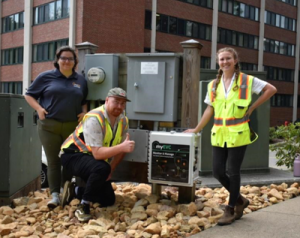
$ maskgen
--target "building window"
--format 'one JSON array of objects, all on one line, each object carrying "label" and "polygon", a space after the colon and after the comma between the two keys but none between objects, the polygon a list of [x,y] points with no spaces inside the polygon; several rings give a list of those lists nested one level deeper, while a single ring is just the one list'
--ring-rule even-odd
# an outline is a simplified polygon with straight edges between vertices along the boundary
[{"label": "building window", "polygon": [[250,19],[255,21],[259,21],[259,8],[245,4],[246,3],[241,3],[237,1],[231,0],[219,0],[219,11],[227,13],[244,18]]},{"label": "building window", "polygon": [[24,28],[24,12],[22,12],[2,18],[2,33],[10,32],[13,31]]},{"label": "building window", "polygon": [[274,107],[293,107],[293,95],[281,94],[274,94],[276,95],[272,96],[271,101],[271,106]]},{"label": "building window", "polygon": [[281,68],[269,66],[264,66],[264,71],[268,72],[267,73],[267,79],[270,80],[275,80],[284,81],[293,82],[294,80],[294,70],[290,69]]},{"label": "building window", "polygon": [[205,57],[201,56],[201,63],[200,68],[206,69],[210,69],[211,68],[211,64],[210,66],[211,62],[211,58],[209,57]]},{"label": "building window", "polygon": [[[171,34],[184,36],[202,39],[205,40],[211,40],[211,26],[204,24],[187,20],[182,19],[157,13],[156,18],[156,30],[162,32]],[[151,11],[146,10],[145,15],[145,28],[147,29],[151,29],[151,22],[152,16]]]},{"label": "building window", "polygon": [[[155,52],[167,53],[171,53],[171,51],[162,50],[156,49],[155,48]],[[144,52],[147,53],[151,53],[151,48],[146,48],[148,47],[144,48]]]},{"label": "building window", "polygon": [[1,93],[5,93],[20,94],[22,95],[22,82],[1,82],[0,85],[1,89]]},{"label": "building window", "polygon": [[242,70],[257,71],[258,66],[256,64],[248,63],[240,62],[241,71]]},{"label": "building window", "polygon": [[212,8],[213,6],[213,0],[178,0],[180,1],[192,4],[199,6],[208,8]]},{"label": "building window", "polygon": [[14,48],[2,50],[2,66],[8,65],[21,64],[23,63],[23,47],[17,47],[19,48]]},{"label": "building window", "polygon": [[242,47],[253,49],[258,49],[258,36],[251,35],[243,33],[225,29],[221,28],[218,28],[218,40],[217,38],[218,43],[237,46]]},{"label": "building window", "polygon": [[293,31],[296,31],[296,20],[282,15],[267,11],[265,11],[265,23],[270,25],[285,29]]},{"label": "building window", "polygon": [[146,11],[145,14],[145,29],[151,29],[151,27],[152,21],[151,23],[152,15],[151,17],[152,12],[150,11]]},{"label": "building window", "polygon": [[70,0],[57,0],[34,8],[34,21],[33,21],[35,25],[51,21],[57,20],[57,19],[69,17]]},{"label": "building window", "polygon": [[54,60],[56,50],[60,47],[64,45],[68,45],[69,42],[68,39],[65,39],[56,41],[48,42],[47,42],[39,44],[33,45],[33,62],[37,62],[50,61]]},{"label": "building window", "polygon": [[273,53],[290,56],[295,56],[295,45],[294,45],[287,43],[265,38],[264,41],[264,51],[267,52]]},{"label": "building window", "polygon": [[288,4],[289,4],[293,6],[297,6],[297,0],[277,0]]}]

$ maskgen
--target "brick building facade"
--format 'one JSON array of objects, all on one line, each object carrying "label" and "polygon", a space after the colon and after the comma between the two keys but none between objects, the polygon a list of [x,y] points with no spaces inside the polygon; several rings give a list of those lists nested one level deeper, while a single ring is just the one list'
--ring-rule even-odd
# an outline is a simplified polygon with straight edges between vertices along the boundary
[{"label": "brick building facade", "polygon": [[[280,125],[287,121],[292,121],[296,118],[300,118],[300,110],[296,110],[297,97],[293,95],[299,91],[294,88],[298,87],[299,71],[299,62],[300,20],[299,8],[297,0],[227,0],[221,1],[203,0],[64,0],[1,0],[1,41],[0,91],[6,93],[24,93],[27,84],[43,71],[53,68],[53,60],[55,49],[61,45],[68,44],[72,46],[87,41],[99,46],[97,53],[120,53],[165,52],[183,52],[180,42],[192,39],[199,41],[203,46],[201,53],[202,58],[201,63],[202,68],[216,68],[215,59],[216,50],[225,46],[232,46],[239,52],[242,70],[250,70],[267,71],[267,80],[278,88],[278,92],[271,100],[271,126]],[[153,22],[152,16],[157,16]],[[154,30],[156,34],[153,39]]]}]

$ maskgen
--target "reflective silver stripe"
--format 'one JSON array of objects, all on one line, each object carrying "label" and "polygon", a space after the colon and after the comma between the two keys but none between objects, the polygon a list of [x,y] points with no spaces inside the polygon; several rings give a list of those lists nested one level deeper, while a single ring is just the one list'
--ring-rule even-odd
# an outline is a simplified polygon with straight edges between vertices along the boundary
[{"label": "reflective silver stripe", "polygon": [[214,125],[221,126],[223,125],[223,120],[222,119],[218,119],[214,118]]},{"label": "reflective silver stripe", "polygon": [[234,119],[226,119],[226,126],[229,126],[241,124],[249,121],[249,117],[247,116],[244,117],[240,119],[232,118]]},{"label": "reflective silver stripe", "polygon": [[214,101],[214,97],[213,93],[215,93],[216,89],[216,80],[217,79],[213,80],[211,87],[211,91],[209,97],[210,95],[210,101],[213,102]]},{"label": "reflective silver stripe", "polygon": [[73,137],[75,142],[77,146],[80,146],[78,147],[84,151],[89,151],[86,145],[83,143],[82,142],[78,137],[76,134],[76,130],[77,131],[76,129],[73,134]]},{"label": "reflective silver stripe", "polygon": [[247,74],[243,74],[242,77],[242,82],[240,86],[240,99],[248,99],[246,98],[247,94],[248,87],[247,83],[247,79],[248,75]]},{"label": "reflective silver stripe", "polygon": [[122,132],[125,130],[127,123],[127,122],[126,118],[123,118],[122,122],[123,120],[122,125],[122,127],[123,131]]},{"label": "reflective silver stripe", "polygon": [[213,83],[212,87],[212,91],[215,92],[216,90],[216,80],[214,80]]}]

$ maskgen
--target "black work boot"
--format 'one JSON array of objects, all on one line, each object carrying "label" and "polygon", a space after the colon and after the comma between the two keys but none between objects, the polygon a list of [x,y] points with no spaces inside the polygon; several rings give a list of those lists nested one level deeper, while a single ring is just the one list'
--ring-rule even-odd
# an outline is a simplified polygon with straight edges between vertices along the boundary
[{"label": "black work boot", "polygon": [[240,219],[243,215],[243,211],[249,204],[249,200],[244,197],[241,195],[240,195],[237,201],[235,208],[235,220],[236,220]]},{"label": "black work boot", "polygon": [[233,221],[234,223],[235,217],[234,208],[229,206],[226,206],[225,209],[223,216],[218,220],[218,225],[228,225],[232,223]]},{"label": "black work boot", "polygon": [[77,210],[75,211],[75,215],[78,219],[79,221],[86,222],[91,219],[92,215],[91,217],[90,210],[90,206],[91,205],[83,203],[85,204],[79,204]]}]

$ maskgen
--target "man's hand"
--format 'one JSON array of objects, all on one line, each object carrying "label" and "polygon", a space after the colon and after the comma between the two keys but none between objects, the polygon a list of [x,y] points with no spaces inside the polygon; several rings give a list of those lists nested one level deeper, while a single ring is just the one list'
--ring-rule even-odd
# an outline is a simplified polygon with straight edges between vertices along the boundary
[{"label": "man's hand", "polygon": [[106,180],[107,181],[109,181],[110,180],[112,176],[112,172],[111,172]]},{"label": "man's hand", "polygon": [[129,139],[130,135],[129,137],[129,133],[127,133],[126,136],[126,138],[122,144],[123,148],[123,150],[125,153],[129,153],[133,151],[135,146],[135,142]]}]

